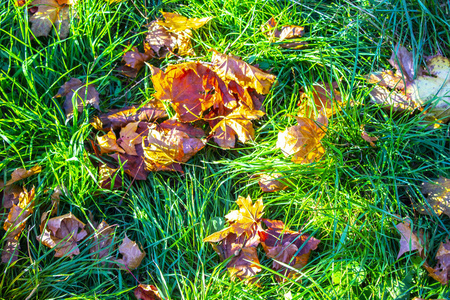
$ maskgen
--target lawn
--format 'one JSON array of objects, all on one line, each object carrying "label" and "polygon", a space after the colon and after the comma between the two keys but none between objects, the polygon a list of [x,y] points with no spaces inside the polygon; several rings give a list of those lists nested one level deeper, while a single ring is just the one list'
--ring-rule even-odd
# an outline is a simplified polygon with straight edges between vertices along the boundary
[{"label": "lawn", "polygon": [[[438,246],[450,236],[450,220],[446,215],[420,214],[420,208],[427,206],[426,196],[421,193],[421,183],[450,175],[449,126],[444,124],[432,129],[422,123],[423,114],[397,113],[371,102],[370,93],[373,85],[367,83],[366,75],[375,71],[392,68],[387,62],[397,42],[413,53],[416,66],[423,65],[425,57],[437,54],[450,58],[450,2],[443,0],[278,1],[274,0],[137,1],[127,0],[110,4],[104,0],[80,0],[72,9],[69,36],[62,40],[53,32],[47,37],[33,38],[27,7],[14,5],[12,0],[0,0],[0,178],[6,183],[15,169],[40,165],[43,171],[20,182],[29,189],[36,188],[35,206],[20,237],[21,250],[17,261],[0,264],[0,299],[135,299],[133,291],[139,283],[156,285],[163,299],[410,299],[450,299],[450,289],[429,276],[416,252],[407,252],[398,259],[400,235],[395,226],[409,217],[415,231],[424,231],[428,263],[434,266]],[[100,112],[90,106],[70,120],[63,110],[64,98],[54,97],[61,86],[72,78],[95,84],[100,94],[100,111],[152,101],[154,92],[149,65],[145,65],[135,78],[126,77],[116,69],[123,65],[122,55],[134,45],[142,51],[148,24],[161,16],[161,11],[174,12],[190,18],[213,17],[206,25],[192,33],[195,56],[170,55],[162,59],[151,59],[148,63],[162,68],[182,62],[211,61],[212,50],[235,55],[278,77],[263,103],[267,115],[253,122],[256,134],[254,140],[244,144],[239,142],[234,149],[222,149],[211,139],[203,149],[182,166],[183,172],[151,172],[146,180],[138,181],[124,174],[122,187],[113,190],[99,188],[97,166],[99,159],[91,149],[98,133],[89,122]],[[270,258],[259,247],[261,271],[256,277],[256,285],[230,279],[225,263],[203,239],[216,230],[216,223],[237,206],[235,202],[239,195],[264,200],[264,218],[281,220],[293,230],[299,230],[321,240],[306,266],[298,272],[298,278],[277,282]],[[54,258],[55,251],[39,243],[41,215],[51,207],[52,189],[62,185],[69,191],[62,196],[57,215],[71,213],[84,223],[105,221],[115,225],[113,244],[119,246],[126,235],[141,246],[147,255],[136,270],[126,271],[109,262],[119,254],[116,247],[106,258],[96,259],[90,253],[91,244],[87,238],[79,243],[80,253],[72,257]],[[330,118],[326,135],[322,141],[326,151],[319,161],[308,164],[295,164],[276,147],[278,133],[295,124],[300,92],[319,82],[335,82],[345,104]],[[300,25],[306,29],[302,40],[309,44],[299,49],[285,49],[262,33],[261,28],[272,16],[282,25]],[[253,175],[262,172],[280,172],[289,189],[273,193],[263,193]],[[378,137],[375,148],[361,138],[361,124],[370,135]],[[3,228],[0,247],[6,247]]]}]

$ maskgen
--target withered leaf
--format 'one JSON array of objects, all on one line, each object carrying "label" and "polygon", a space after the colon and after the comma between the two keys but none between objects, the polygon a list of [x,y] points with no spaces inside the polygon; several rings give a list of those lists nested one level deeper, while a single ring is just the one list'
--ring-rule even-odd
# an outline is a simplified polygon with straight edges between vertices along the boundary
[{"label": "withered leaf", "polygon": [[40,229],[41,235],[37,236],[37,240],[41,242],[44,245],[55,250],[55,257],[62,257],[66,255],[71,258],[80,253],[77,243],[84,239],[88,233],[84,230],[85,224],[82,222],[71,213],[49,219],[47,223],[47,217],[48,213],[44,213],[41,218],[41,222]]},{"label": "withered leaf", "polygon": [[422,255],[423,247],[421,242],[417,236],[412,230],[410,226],[410,223],[406,222],[404,222],[396,225],[396,227],[399,232],[401,236],[400,243],[400,250],[397,259],[401,257],[406,252],[418,250],[419,254]]},{"label": "withered leaf", "polygon": [[244,88],[251,88],[260,94],[268,94],[272,86],[276,79],[276,76],[263,71],[231,55],[227,55],[214,51],[212,58],[213,68],[220,78],[226,82],[234,81]]},{"label": "withered leaf", "polygon": [[154,171],[165,170],[165,167],[169,167],[173,164],[182,163],[186,162],[205,146],[205,141],[194,137],[190,137],[188,133],[182,131],[183,126],[175,126],[170,129],[165,129],[156,125],[153,125],[149,127],[148,135],[144,139],[143,147],[144,153],[144,158],[147,170]]},{"label": "withered leaf", "polygon": [[[429,204],[435,213],[439,216],[443,213],[450,217],[450,180],[441,176],[440,178],[434,181],[422,183],[421,191],[424,195],[428,194],[427,200]],[[433,215],[429,211],[428,205],[423,209],[418,209],[421,213]]]},{"label": "withered leaf", "polygon": [[283,275],[292,278],[296,278],[298,273],[290,269],[285,268],[280,262],[286,265],[290,265],[294,269],[300,270],[307,264],[311,251],[315,250],[320,242],[321,241],[306,234],[299,232],[289,230],[282,221],[263,219],[263,222],[268,226],[267,230],[258,232],[261,238],[261,243],[268,257],[274,258],[273,269],[277,271],[281,271]]},{"label": "withered leaf", "polygon": [[363,139],[369,143],[370,145],[371,146],[375,148],[376,146],[374,142],[376,142],[378,139],[379,138],[375,136],[373,137],[369,136],[366,132],[364,128],[364,125],[361,125],[360,130],[361,128],[361,135],[362,139]]},{"label": "withered leaf", "polygon": [[18,203],[13,203],[3,226],[3,228],[6,232],[5,243],[2,253],[2,262],[6,263],[10,261],[13,262],[18,259],[19,241],[20,236],[22,232],[26,225],[26,221],[28,216],[32,214],[34,207],[35,188],[33,187],[29,192],[23,187],[23,191],[18,194]]},{"label": "withered leaf", "polygon": [[320,83],[312,85],[309,90],[312,95],[312,100],[309,96],[303,89],[300,92],[300,99],[298,105],[300,107],[299,111],[298,116],[316,119],[318,117],[318,113],[322,111],[327,118],[329,118],[338,112],[343,104],[341,95],[338,89],[338,82],[334,82],[330,84],[332,85]]},{"label": "withered leaf", "polygon": [[93,239],[93,246],[89,249],[90,253],[94,256],[94,258],[100,259],[108,256],[111,247],[112,241],[112,237],[114,230],[115,225],[110,226],[107,222],[103,220],[97,227],[94,234]]},{"label": "withered leaf", "polygon": [[133,122],[126,125],[126,126],[121,129],[120,134],[119,144],[121,148],[125,150],[125,152],[129,155],[137,155],[135,145],[142,143],[142,136],[139,135],[136,131],[138,127],[139,123],[140,122]]},{"label": "withered leaf", "polygon": [[150,122],[160,118],[168,117],[163,104],[158,100],[149,102],[140,108],[136,106],[125,107],[120,109],[114,109],[105,114],[101,114],[99,117],[101,124],[101,128],[106,129],[116,129],[121,128],[129,123],[134,122],[141,121]]},{"label": "withered leaf", "polygon": [[100,100],[98,91],[96,90],[95,85],[91,84],[87,85],[82,83],[78,78],[72,78],[61,87],[55,97],[64,97],[65,95],[65,100],[63,106],[65,110],[67,118],[72,118],[74,108],[73,103],[76,103],[76,107],[78,112],[82,112],[84,107],[84,103],[94,106],[98,110],[100,110],[99,105]]},{"label": "withered leaf", "polygon": [[137,299],[144,300],[160,300],[161,298],[158,289],[154,286],[153,285],[139,284],[139,286],[134,290],[134,294]]},{"label": "withered leaf", "polygon": [[97,140],[101,151],[101,154],[115,152],[126,153],[124,152],[126,151],[119,147],[115,133],[111,130],[106,134],[102,136],[97,136]]},{"label": "withered leaf", "polygon": [[48,36],[48,35],[53,27],[55,27],[61,40],[68,36],[70,28],[70,24],[69,23],[70,19],[69,12],[70,6],[63,4],[72,4],[74,3],[65,1],[45,0],[35,0],[30,4],[37,7],[37,11],[30,17],[30,22],[32,23],[31,30],[36,37],[43,36]]},{"label": "withered leaf", "polygon": [[285,190],[288,186],[281,181],[280,180],[283,176],[282,174],[278,173],[272,173],[270,174],[263,174],[259,175],[259,179],[260,178],[258,182],[260,187],[263,192],[275,192],[283,190]]},{"label": "withered leaf", "polygon": [[57,212],[60,202],[60,197],[63,193],[68,194],[68,190],[63,185],[62,189],[61,186],[58,185],[54,190],[51,196],[51,201],[52,205],[51,216],[53,216],[57,214]]},{"label": "withered leaf", "polygon": [[138,47],[134,47],[123,55],[122,59],[125,63],[125,68],[119,68],[119,70],[124,71],[124,74],[134,78],[142,67],[144,66],[145,62],[154,57],[153,49],[149,48],[145,49],[144,53],[139,52]]},{"label": "withered leaf", "polygon": [[[3,207],[7,209],[11,208],[14,203],[16,206],[19,202],[19,194],[23,192],[23,188],[14,184],[4,187],[3,192]],[[3,181],[0,180],[0,187],[4,186]]]},{"label": "withered leaf", "polygon": [[116,262],[124,266],[120,266],[120,269],[128,270],[132,270],[137,268],[141,263],[146,254],[144,251],[141,251],[137,243],[131,240],[125,235],[122,243],[119,247],[119,252],[123,258],[114,260]]},{"label": "withered leaf", "polygon": [[[277,38],[279,42],[286,40],[298,38],[302,37],[304,33],[304,27],[296,25],[291,25],[281,26],[281,30],[277,29],[277,23],[273,17],[262,27],[263,32],[270,38]],[[291,48],[298,49],[308,44],[306,42],[294,41],[296,42],[290,41],[290,42],[279,44],[283,48]]]},{"label": "withered leaf", "polygon": [[106,189],[118,189],[123,186],[122,185],[122,180],[121,176],[116,172],[118,172],[118,168],[114,169],[105,164],[103,164],[99,166],[99,184],[101,188]]},{"label": "withered leaf", "polygon": [[426,262],[424,265],[430,276],[444,285],[447,285],[450,278],[450,243],[448,239],[447,239],[446,243],[441,243],[438,249],[436,256],[437,263],[435,268],[431,268]]},{"label": "withered leaf", "polygon": [[[42,169],[41,168],[39,165],[36,165],[34,166],[28,170],[21,168],[19,168],[15,169],[11,175],[11,179],[6,182],[5,186],[8,186],[18,181],[26,178],[36,174],[40,173]],[[0,187],[2,187],[2,183],[0,183]]]},{"label": "withered leaf", "polygon": [[296,117],[298,125],[290,127],[284,131],[278,133],[277,148],[281,149],[285,156],[293,155],[291,160],[296,163],[304,164],[311,163],[320,159],[324,155],[325,150],[321,142],[321,140],[325,135],[328,122],[327,118],[320,114],[317,122],[321,126],[317,125],[312,119],[301,117]]},{"label": "withered leaf", "polygon": [[171,31],[179,32],[180,31],[184,31],[187,29],[198,29],[203,26],[212,19],[212,17],[200,18],[187,18],[176,13],[161,12],[165,20],[161,20],[157,21],[158,24],[167,28]]}]

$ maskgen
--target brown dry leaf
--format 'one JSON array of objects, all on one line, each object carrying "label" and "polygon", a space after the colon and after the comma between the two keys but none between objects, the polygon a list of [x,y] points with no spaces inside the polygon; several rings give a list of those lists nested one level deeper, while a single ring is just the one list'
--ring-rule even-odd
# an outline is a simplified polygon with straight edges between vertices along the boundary
[{"label": "brown dry leaf", "polygon": [[148,27],[148,32],[146,40],[149,46],[159,57],[165,57],[168,53],[178,51],[178,55],[193,55],[195,54],[192,48],[191,42],[192,30],[198,29],[206,24],[206,23],[213,18],[195,18],[189,19],[175,13],[171,13],[161,12],[165,20],[157,20],[150,23]]},{"label": "brown dry leaf", "polygon": [[446,243],[441,243],[436,255],[437,264],[435,268],[431,268],[425,261],[424,265],[430,276],[444,285],[447,285],[450,278],[450,243],[448,239],[447,239]]},{"label": "brown dry leaf", "polygon": [[60,202],[60,197],[63,193],[63,191],[66,195],[68,194],[68,190],[63,186],[62,188],[58,185],[54,190],[54,191],[51,196],[51,201],[52,205],[51,216],[53,216],[57,214],[57,212]]},{"label": "brown dry leaf", "polygon": [[69,13],[70,7],[66,4],[74,4],[75,1],[66,1],[44,0],[35,0],[30,4],[37,8],[37,11],[30,18],[30,22],[32,23],[31,30],[36,37],[43,36],[48,36],[48,35],[53,27],[56,28],[60,39],[64,39],[68,36],[70,28],[70,18]]},{"label": "brown dry leaf", "polygon": [[256,110],[251,110],[244,106],[239,106],[239,107],[226,116],[221,117],[221,119],[211,130],[211,132],[215,142],[222,148],[226,149],[235,147],[236,135],[242,143],[246,143],[249,141],[254,139],[255,132],[251,121],[262,117],[266,113]]},{"label": "brown dry leaf", "polygon": [[[36,174],[40,173],[42,169],[39,165],[34,166],[28,170],[21,168],[19,168],[15,169],[11,175],[11,179],[6,182],[5,186],[8,186],[18,181],[26,178]],[[0,189],[3,185],[2,182],[1,184],[0,182]]]},{"label": "brown dry leaf", "polygon": [[[17,205],[19,203],[19,199],[20,193],[21,193],[23,192],[23,188],[14,184],[4,187],[3,191],[3,207],[6,209],[10,209],[13,205]],[[4,185],[2,180],[0,180],[0,187],[3,187]]]},{"label": "brown dry leaf", "polygon": [[137,299],[144,300],[160,300],[161,298],[158,289],[154,286],[153,285],[139,284],[139,286],[134,290],[134,294]]},{"label": "brown dry leaf", "polygon": [[[275,220],[263,219],[268,229],[259,233],[263,247],[267,256],[274,259],[273,264],[273,269],[282,272],[283,276],[286,276],[290,278],[296,278],[299,274],[293,270],[285,268],[280,262],[286,265],[290,265],[294,269],[300,270],[307,264],[311,251],[315,250],[320,242],[319,240],[306,234],[299,232],[289,230],[282,221]],[[278,277],[279,281],[282,278]]]},{"label": "brown dry leaf", "polygon": [[95,121],[98,123],[97,127],[101,129],[116,129],[121,128],[129,123],[134,122],[141,121],[150,122],[160,118],[168,117],[163,104],[159,100],[155,100],[146,104],[140,108],[136,106],[125,107],[120,109],[114,109],[107,113],[99,115],[99,119]]},{"label": "brown dry leaf", "polygon": [[308,118],[296,117],[298,125],[290,127],[284,131],[278,133],[277,148],[280,148],[285,156],[293,155],[291,160],[295,163],[306,164],[319,160],[324,154],[325,150],[321,142],[321,140],[325,135],[328,122],[327,118],[320,114],[317,121],[321,126],[317,125],[314,121]]},{"label": "brown dry leaf", "polygon": [[136,46],[131,49],[124,54],[122,59],[125,63],[125,67],[119,67],[119,70],[123,72],[126,75],[135,79],[140,69],[146,64],[144,63],[154,57],[154,51],[150,48],[146,48],[144,53],[139,52]]},{"label": "brown dry leaf", "polygon": [[11,260],[12,263],[18,259],[18,251],[20,247],[19,243],[19,239],[22,232],[25,227],[28,216],[32,214],[34,207],[35,188],[34,187],[28,192],[24,187],[22,192],[19,193],[17,203],[13,203],[11,207],[8,215],[2,228],[7,232],[5,239],[6,241],[2,253],[2,262],[7,263]]},{"label": "brown dry leaf", "polygon": [[93,245],[89,251],[96,259],[100,259],[108,256],[111,247],[112,240],[112,236],[114,232],[114,227],[117,225],[113,225],[109,226],[107,222],[103,220],[96,228],[93,238]]},{"label": "brown dry leaf", "polygon": [[277,38],[279,42],[286,40],[289,42],[280,44],[281,48],[289,48],[298,49],[308,44],[306,42],[292,41],[288,41],[290,40],[302,37],[304,33],[304,27],[295,25],[291,25],[281,26],[281,30],[277,29],[277,23],[273,17],[266,23],[266,24],[262,26],[262,30],[266,36],[267,36],[272,40],[273,38]]},{"label": "brown dry leaf", "polygon": [[300,99],[298,105],[300,107],[299,111],[298,116],[316,119],[318,117],[318,113],[322,111],[324,112],[326,117],[329,118],[335,114],[339,111],[341,106],[344,105],[341,95],[338,89],[338,83],[334,81],[331,85],[321,83],[315,84],[310,87],[310,91],[313,96],[311,100],[307,93],[302,89],[300,92]]},{"label": "brown dry leaf", "polygon": [[73,112],[74,108],[73,103],[76,103],[77,109],[78,112],[82,112],[84,107],[84,103],[94,106],[98,110],[100,110],[99,105],[100,100],[98,91],[96,90],[95,85],[91,84],[87,85],[82,83],[78,78],[72,78],[61,87],[55,97],[65,97],[63,108],[65,109],[66,115],[69,119],[73,117]]},{"label": "brown dry leaf", "polygon": [[101,152],[101,154],[115,152],[125,153],[125,150],[124,150],[118,146],[116,136],[113,131],[109,131],[108,133],[102,136],[97,136],[97,141],[99,145]]},{"label": "brown dry leaf", "polygon": [[138,127],[139,123],[140,122],[132,122],[123,127],[120,132],[120,138],[118,142],[121,148],[125,150],[125,152],[129,155],[137,155],[136,149],[135,145],[142,143],[142,136],[139,135],[136,131]]},{"label": "brown dry leaf", "polygon": [[288,186],[281,181],[279,179],[283,177],[283,175],[279,173],[273,173],[269,174],[265,174],[259,175],[259,182],[258,182],[260,187],[263,192],[276,192],[278,191],[285,190]]},{"label": "brown dry leaf", "polygon": [[126,267],[120,266],[120,269],[127,270],[133,270],[137,268],[141,263],[146,254],[144,251],[141,251],[137,243],[131,240],[125,235],[123,242],[119,247],[119,252],[123,258],[114,260],[116,262],[125,266]]},{"label": "brown dry leaf", "polygon": [[263,95],[268,94],[276,79],[276,76],[266,72],[243,61],[231,55],[227,55],[214,51],[212,58],[213,69],[221,79],[228,83],[233,80],[242,87],[245,88],[252,88],[258,93]]},{"label": "brown dry leaf", "polygon": [[[111,168],[105,164],[103,164],[99,166],[99,184],[101,188],[106,189],[118,189],[122,187],[122,179],[120,175],[119,173],[118,175],[118,168],[114,169],[115,168]],[[112,183],[112,180],[114,180],[114,183]]]},{"label": "brown dry leaf", "polygon": [[37,236],[37,240],[41,242],[44,245],[55,250],[55,257],[62,257],[66,255],[71,258],[80,253],[77,243],[84,239],[88,233],[84,230],[85,224],[78,219],[71,213],[49,219],[47,223],[47,212],[42,215],[40,229],[41,235]]},{"label": "brown dry leaf", "polygon": [[421,242],[417,236],[412,230],[409,222],[404,222],[396,225],[396,227],[399,232],[401,236],[400,243],[400,250],[397,259],[398,259],[406,252],[418,250],[420,256],[421,255],[423,254],[423,249],[424,249]]},{"label": "brown dry leaf", "polygon": [[152,67],[152,81],[156,92],[154,96],[160,100],[169,101],[177,114],[177,119],[182,122],[192,122],[200,119],[205,111],[214,106],[217,106],[222,103],[236,103],[235,99],[228,90],[225,84],[209,67],[197,62],[186,63],[168,66],[165,71]]},{"label": "brown dry leaf", "polygon": [[[421,193],[428,194],[427,200],[429,205],[430,205],[435,213],[439,216],[443,213],[450,217],[450,179],[441,177],[435,181],[422,183]],[[433,215],[429,211],[428,205],[423,209],[419,209],[420,213],[427,214]]]},{"label": "brown dry leaf", "polygon": [[144,139],[143,146],[144,154],[144,158],[147,170],[152,171],[171,170],[171,164],[185,163],[193,156],[205,146],[205,141],[195,137],[191,137],[188,133],[182,130],[183,126],[174,126],[169,129],[165,129],[156,125],[152,125],[148,127],[148,135]]},{"label": "brown dry leaf", "polygon": [[363,139],[369,143],[370,145],[371,146],[375,148],[376,146],[374,142],[378,140],[378,137],[372,137],[367,134],[364,128],[364,125],[361,125],[360,130],[361,128],[361,135],[362,139]]}]

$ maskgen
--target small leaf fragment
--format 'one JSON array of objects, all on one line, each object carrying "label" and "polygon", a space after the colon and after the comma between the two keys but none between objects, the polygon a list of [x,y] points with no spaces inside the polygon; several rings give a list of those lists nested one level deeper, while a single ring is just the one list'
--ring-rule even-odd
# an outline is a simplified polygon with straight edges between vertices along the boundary
[{"label": "small leaf fragment", "polygon": [[145,252],[141,250],[137,243],[131,240],[125,235],[122,243],[119,247],[119,252],[123,258],[114,260],[116,262],[126,267],[120,266],[120,269],[127,270],[133,270],[137,268],[141,263],[146,254]]},{"label": "small leaf fragment", "polygon": [[8,186],[18,181],[26,178],[36,174],[40,173],[42,169],[41,168],[39,165],[36,165],[34,166],[28,170],[21,168],[19,168],[15,169],[11,175],[11,179],[4,185],[7,186]]},{"label": "small leaf fragment", "polygon": [[443,285],[447,285],[450,278],[450,241],[447,239],[446,243],[441,242],[441,243],[436,254],[437,263],[435,268],[431,268],[426,262],[424,265],[425,268],[428,272],[430,277],[438,281]]},{"label": "small leaf fragment", "polygon": [[[424,195],[428,194],[427,200],[429,204],[435,213],[439,216],[443,213],[450,217],[450,179],[442,177],[434,181],[428,182],[423,182],[422,185],[421,191]],[[423,209],[419,209],[419,212],[426,214],[430,214],[428,206]]]},{"label": "small leaf fragment", "polygon": [[101,154],[114,152],[125,153],[125,152],[126,151],[119,147],[115,133],[113,131],[109,131],[108,133],[102,136],[97,136],[97,140],[100,147],[101,153]]},{"label": "small leaf fragment", "polygon": [[374,147],[375,148],[376,146],[374,142],[376,142],[378,139],[378,137],[372,137],[367,134],[364,128],[364,125],[361,125],[360,130],[361,128],[361,135],[362,139],[363,139],[370,144],[370,146]]},{"label": "small leaf fragment", "polygon": [[275,192],[283,190],[285,190],[288,186],[281,181],[279,179],[283,177],[283,175],[279,173],[272,173],[270,174],[263,174],[259,175],[259,179],[260,178],[258,182],[260,187],[263,192]]},{"label": "small leaf fragment", "polygon": [[160,300],[161,298],[158,290],[157,287],[156,287],[152,285],[140,284],[135,288],[134,293],[134,294],[137,299],[144,300]]},{"label": "small leaf fragment", "polygon": [[396,227],[399,232],[401,236],[400,243],[400,250],[397,259],[399,259],[404,253],[412,251],[418,250],[419,254],[422,254],[423,249],[424,249],[421,242],[417,236],[412,230],[409,222],[404,222],[396,225]]}]

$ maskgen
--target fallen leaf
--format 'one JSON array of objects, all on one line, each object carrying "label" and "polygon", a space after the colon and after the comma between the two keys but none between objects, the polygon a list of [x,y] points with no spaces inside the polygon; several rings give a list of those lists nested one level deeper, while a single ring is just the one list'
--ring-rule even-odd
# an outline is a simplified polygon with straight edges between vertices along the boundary
[{"label": "fallen leaf", "polygon": [[367,134],[364,128],[364,125],[361,125],[360,130],[361,128],[361,135],[362,139],[363,139],[369,143],[370,145],[371,146],[375,148],[376,146],[374,142],[378,140],[378,137],[372,137]]},{"label": "fallen leaf", "polygon": [[48,213],[44,213],[41,218],[40,231],[41,235],[37,236],[37,240],[41,242],[44,245],[55,250],[55,257],[62,257],[66,255],[71,258],[80,253],[77,243],[84,239],[88,233],[84,230],[85,224],[82,222],[71,213],[49,219],[47,223],[47,217]]},{"label": "fallen leaf", "polygon": [[[320,242],[321,241],[306,234],[299,232],[289,230],[282,221],[263,219],[263,221],[269,229],[259,232],[261,243],[268,257],[274,259],[273,264],[273,269],[290,278],[297,278],[300,274],[290,269],[286,268],[281,264],[289,265],[294,269],[300,270],[307,264],[311,251],[315,250]],[[277,280],[282,280],[279,276]]]},{"label": "fallen leaf", "polygon": [[99,105],[99,94],[94,85],[92,84],[87,85],[82,83],[78,78],[72,78],[61,87],[55,97],[64,97],[65,95],[65,100],[63,106],[65,110],[67,118],[72,118],[74,108],[73,103],[76,103],[77,111],[81,113],[84,107],[84,103],[94,106],[98,110],[100,110]]},{"label": "fallen leaf", "polygon": [[134,47],[123,55],[122,59],[125,63],[125,68],[119,68],[119,70],[124,71],[124,75],[135,78],[140,69],[146,64],[144,63],[154,57],[153,51],[151,48],[147,49],[144,53],[139,52],[138,47]]},{"label": "fallen leaf", "polygon": [[308,118],[300,117],[296,117],[298,125],[290,127],[284,131],[278,133],[277,148],[280,148],[285,156],[289,156],[293,155],[291,160],[295,163],[306,164],[319,160],[324,154],[325,150],[321,142],[321,140],[325,135],[328,122],[327,118],[320,114],[317,121],[321,126],[317,125],[314,121]]},{"label": "fallen leaf", "polygon": [[103,220],[96,228],[93,238],[93,245],[90,249],[89,252],[93,255],[95,259],[100,259],[108,256],[111,249],[112,239],[113,234],[115,225],[110,226],[107,222]]},{"label": "fallen leaf", "polygon": [[235,147],[236,135],[242,143],[246,143],[249,141],[254,139],[255,132],[251,121],[259,118],[263,116],[265,112],[254,110],[250,110],[244,106],[239,106],[239,107],[226,116],[220,117],[215,117],[220,120],[211,130],[211,132],[215,142],[222,148],[226,149]]},{"label": "fallen leaf", "polygon": [[161,298],[158,289],[154,286],[153,285],[139,284],[134,291],[134,294],[137,299],[144,300],[160,300]]},{"label": "fallen leaf", "polygon": [[338,82],[334,82],[330,85],[321,83],[312,85],[309,90],[312,95],[312,100],[309,96],[303,89],[300,92],[300,100],[298,105],[300,107],[299,111],[298,116],[316,119],[321,111],[323,112],[328,119],[339,111],[341,106],[344,105],[341,95],[338,89]]},{"label": "fallen leaf", "polygon": [[427,263],[424,263],[424,266],[428,272],[430,276],[444,285],[447,285],[450,278],[450,243],[448,239],[447,239],[446,243],[441,243],[439,248],[436,254],[437,263],[435,268],[431,268]]},{"label": "fallen leaf", "polygon": [[421,254],[422,256],[423,249],[424,249],[421,242],[417,236],[412,230],[409,222],[404,222],[396,225],[396,227],[399,232],[401,236],[400,243],[400,250],[397,259],[399,259],[404,253],[412,251],[418,250],[420,256]]},{"label": "fallen leaf", "polygon": [[140,122],[133,122],[126,125],[126,126],[121,129],[120,134],[119,144],[122,149],[129,155],[137,155],[135,145],[142,143],[142,138],[136,131],[138,127],[139,123]]},{"label": "fallen leaf", "polygon": [[[14,184],[10,184],[12,185],[5,186],[2,192],[3,192],[3,206],[6,210],[7,209],[11,208],[14,204],[17,205],[19,201],[19,197],[21,192],[23,192],[23,188]],[[3,181],[0,180],[0,187],[4,187]]]},{"label": "fallen leaf", "polygon": [[58,33],[60,39],[64,39],[68,36],[70,28],[70,24],[69,23],[70,19],[69,12],[70,6],[64,4],[73,4],[71,1],[71,3],[52,0],[35,0],[30,4],[37,7],[37,11],[30,17],[30,22],[32,23],[31,30],[36,37],[43,36],[48,36],[52,28],[55,27]]},{"label": "fallen leaf", "polygon": [[[8,186],[18,181],[29,177],[36,174],[40,173],[42,169],[41,168],[39,165],[36,165],[34,166],[28,170],[21,168],[19,168],[15,169],[11,175],[11,179],[7,181],[7,183],[3,186]],[[3,185],[0,185],[0,189],[2,186]]]},{"label": "fallen leaf", "polygon": [[161,20],[157,21],[158,24],[167,28],[171,31],[179,32],[180,31],[184,31],[187,29],[191,29],[195,30],[200,28],[212,19],[212,17],[198,18],[187,18],[176,13],[162,12],[161,13],[165,20]]},{"label": "fallen leaf", "polygon": [[119,147],[115,133],[113,131],[109,131],[108,133],[102,136],[97,136],[97,141],[99,145],[101,152],[101,154],[114,152],[125,153],[125,152],[126,151]]},{"label": "fallen leaf", "polygon": [[18,203],[13,203],[8,214],[7,218],[4,223],[3,228],[6,231],[5,242],[2,253],[2,263],[15,262],[18,258],[18,251],[20,247],[19,242],[20,236],[26,225],[26,222],[28,218],[32,213],[34,209],[35,188],[33,187],[29,192],[23,187],[23,191],[18,194]]},{"label": "fallen leaf", "polygon": [[[428,194],[427,201],[435,213],[439,216],[443,213],[450,217],[450,179],[442,177],[434,181],[422,183],[421,191],[424,195]],[[419,212],[432,215],[429,211],[428,205],[423,209],[419,209]]]},{"label": "fallen leaf", "polygon": [[62,188],[58,185],[54,190],[54,191],[51,196],[51,201],[52,205],[51,216],[53,216],[57,214],[57,212],[60,202],[60,197],[63,193],[68,194],[68,190],[63,186]]},{"label": "fallen leaf", "polygon": [[279,173],[273,173],[269,174],[262,174],[258,176],[260,178],[258,182],[260,187],[263,192],[275,192],[283,190],[285,190],[288,186],[281,181],[279,179],[283,177],[283,175]]},{"label": "fallen leaf", "polygon": [[142,107],[133,106],[110,110],[108,113],[99,115],[99,121],[96,122],[101,124],[99,129],[116,129],[121,128],[129,123],[134,122],[141,121],[150,122],[162,118],[167,117],[167,114],[163,104],[158,100],[149,102]]},{"label": "fallen leaf", "polygon": [[195,137],[190,137],[188,133],[181,131],[181,127],[174,127],[169,130],[164,130],[164,128],[153,125],[149,127],[148,135],[143,139],[144,160],[148,171],[170,170],[171,164],[185,163],[193,156],[205,146],[205,141]]},{"label": "fallen leaf", "polygon": [[120,269],[127,270],[133,270],[137,268],[141,263],[146,254],[145,252],[141,251],[137,243],[131,240],[125,235],[122,243],[119,247],[119,252],[123,258],[114,260],[116,262],[126,267],[120,266]]},{"label": "fallen leaf", "polygon": [[289,41],[290,40],[302,37],[304,33],[304,27],[295,25],[291,25],[281,26],[281,30],[277,29],[277,23],[273,17],[262,27],[263,32],[270,38],[277,38],[279,43],[287,39],[289,43],[283,43],[279,45],[283,48],[291,48],[298,49],[308,44],[305,42],[294,41]]},{"label": "fallen leaf", "polygon": [[263,71],[256,67],[252,66],[245,62],[231,55],[227,55],[214,51],[212,58],[213,69],[221,79],[227,83],[231,81],[234,81],[244,88],[251,88],[260,94],[268,94],[277,77],[264,71]]},{"label": "fallen leaf", "polygon": [[[122,185],[122,180],[121,176],[116,172],[118,172],[118,168],[114,169],[105,164],[103,164],[99,166],[99,184],[102,189],[118,189],[123,186]],[[114,180],[114,183],[111,182]]]}]

